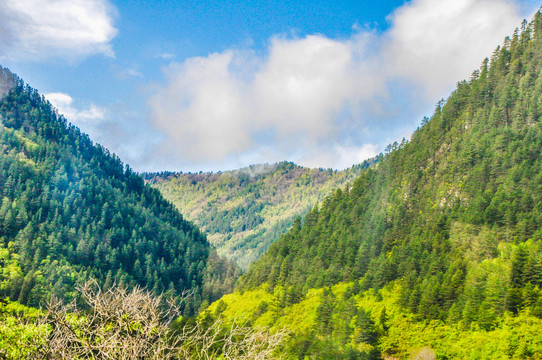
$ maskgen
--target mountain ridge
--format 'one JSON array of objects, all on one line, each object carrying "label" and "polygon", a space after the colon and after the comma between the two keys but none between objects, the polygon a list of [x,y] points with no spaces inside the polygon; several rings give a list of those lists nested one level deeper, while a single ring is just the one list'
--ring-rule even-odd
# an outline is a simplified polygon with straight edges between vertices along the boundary
[{"label": "mountain ridge", "polygon": [[[204,280],[221,288],[216,279],[234,271],[212,252],[204,235],[190,223],[156,190],[145,185],[143,179],[117,157],[71,124],[37,92],[8,70],[1,68],[4,96],[0,101],[0,193],[2,197],[0,208],[0,249],[6,266],[0,276],[0,295],[33,306],[38,306],[53,295],[68,300],[76,295],[75,286],[89,277],[95,278],[102,285],[144,286],[157,293],[166,292],[178,298],[183,292],[192,289],[195,294],[187,309],[188,313],[195,311],[201,302],[217,296],[214,289],[204,286]],[[206,273],[206,269],[222,268],[218,273]]]},{"label": "mountain ridge", "polygon": [[439,102],[431,119],[425,119],[409,141],[398,144],[379,159],[375,167],[364,170],[351,186],[337,189],[278,240],[238,281],[236,292],[213,304],[202,316],[222,318],[225,322],[241,318],[256,325],[292,329],[293,335],[284,353],[293,358],[416,358],[425,349],[426,358],[538,358],[542,352],[542,342],[534,330],[542,317],[542,79],[542,14],[538,12],[530,24],[526,22],[475,71],[469,80],[461,81],[447,100]]},{"label": "mountain ridge", "polygon": [[370,159],[343,171],[320,168],[316,169],[306,168],[287,161],[274,164],[253,165],[240,169],[222,172],[177,173],[169,172],[143,174],[146,182],[156,188],[193,222],[205,231],[211,244],[217,248],[219,254],[236,261],[245,270],[251,262],[256,259],[293,224],[296,217],[303,215],[334,188],[353,181],[363,169],[374,165],[376,159]]}]

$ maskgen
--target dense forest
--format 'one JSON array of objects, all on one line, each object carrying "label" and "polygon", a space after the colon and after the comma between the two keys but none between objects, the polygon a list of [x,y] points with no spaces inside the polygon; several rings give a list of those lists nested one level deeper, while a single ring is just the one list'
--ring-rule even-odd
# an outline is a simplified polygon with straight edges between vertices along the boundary
[{"label": "dense forest", "polygon": [[[292,225],[236,282],[236,291],[212,302],[229,289],[240,269],[217,255],[200,231],[180,215],[175,206],[118,159],[67,122],[40,95],[7,70],[1,68],[0,133],[0,265],[0,357],[10,359],[33,358],[251,359],[255,358],[326,359],[542,359],[542,76],[542,14],[538,11],[531,23],[524,22],[467,80],[459,82],[449,98],[438,103],[432,118],[425,118],[410,139],[390,145],[382,155],[353,169],[358,176],[353,182],[326,170],[307,170],[290,163],[268,166],[252,176],[242,172],[219,174],[146,174],[147,179],[174,201],[181,189],[194,188],[178,207],[189,207],[212,235],[250,231],[269,221],[262,210],[289,198],[311,198],[300,209],[316,201],[329,184],[338,181],[342,184],[302,217],[292,216]],[[266,196],[274,187],[286,196],[276,199]],[[185,307],[162,299],[185,299]],[[33,306],[48,303],[42,311],[21,305]],[[301,193],[287,192],[290,187],[300,188]],[[227,207],[214,206],[224,200]]]},{"label": "dense forest", "polygon": [[143,175],[147,182],[160,191],[166,199],[170,200],[188,220],[192,221],[206,233],[211,244],[216,247],[218,254],[233,260],[245,270],[250,263],[260,257],[269,247],[276,240],[291,227],[296,217],[303,216],[334,189],[353,181],[365,169],[375,163],[373,159],[342,171],[327,169],[309,169],[287,162],[270,165],[255,165],[239,170],[215,173],[147,173]]},{"label": "dense forest", "polygon": [[300,220],[258,260],[238,282],[239,291],[212,305],[203,316],[231,318],[243,317],[254,324],[291,329],[293,333],[288,353],[296,358],[342,358],[415,357],[418,350],[431,358],[541,358],[542,342],[538,333],[542,316],[542,79],[542,16],[538,12],[531,23],[526,22],[474,72],[469,80],[459,82],[456,89],[446,101],[439,102],[431,119],[424,119],[409,141],[391,145],[372,168],[365,170],[353,184],[337,190]]},{"label": "dense forest", "polygon": [[68,300],[73,298],[75,285],[91,277],[97,279],[102,285],[142,286],[159,294],[165,292],[175,297],[190,289],[195,294],[186,311],[194,312],[203,300],[210,300],[227,290],[222,288],[226,277],[235,275],[236,267],[219,258],[198,229],[182,217],[171,203],[165,200],[157,190],[145,185],[143,179],[102,146],[93,143],[88,136],[69,123],[36,91],[5,69],[0,69],[4,96],[0,101],[0,193],[2,197],[0,208],[0,259],[2,266],[0,277],[0,296],[31,306],[38,306],[54,294]]}]

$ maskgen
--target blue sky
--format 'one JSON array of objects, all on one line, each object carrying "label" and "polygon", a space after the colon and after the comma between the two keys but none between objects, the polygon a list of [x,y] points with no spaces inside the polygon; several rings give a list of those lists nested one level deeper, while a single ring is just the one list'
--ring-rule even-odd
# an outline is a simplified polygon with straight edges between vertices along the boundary
[{"label": "blue sky", "polygon": [[429,116],[437,101],[447,97],[458,81],[466,78],[525,18],[529,19],[540,5],[537,1],[521,0],[302,1],[220,1],[10,0],[3,0],[0,6],[0,64],[9,68],[48,98],[67,118],[139,171],[175,170],[179,171],[224,170],[260,163],[288,160],[312,167],[344,168],[382,151],[388,143],[410,136],[424,116]]}]

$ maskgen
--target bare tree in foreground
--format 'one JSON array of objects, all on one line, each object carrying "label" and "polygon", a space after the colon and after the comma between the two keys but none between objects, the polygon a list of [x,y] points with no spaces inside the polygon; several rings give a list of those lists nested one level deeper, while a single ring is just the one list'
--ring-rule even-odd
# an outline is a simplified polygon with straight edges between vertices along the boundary
[{"label": "bare tree in foreground", "polygon": [[122,286],[103,291],[95,281],[89,281],[78,289],[90,309],[85,311],[77,307],[75,303],[64,305],[59,300],[52,300],[47,307],[47,314],[40,320],[47,324],[50,330],[44,343],[31,358],[36,359],[112,359],[119,360],[140,359],[268,359],[273,357],[273,353],[282,342],[287,333],[279,332],[272,334],[236,324],[227,326],[219,320],[208,326],[204,326],[199,322],[192,326],[185,325],[178,333],[173,334],[170,329],[171,321],[179,315],[179,307],[167,301],[161,296],[156,296],[140,288],[128,290]]},{"label": "bare tree in foreground", "polygon": [[235,323],[228,326],[217,319],[210,327],[205,328],[199,324],[194,328],[184,327],[181,337],[182,341],[180,348],[181,359],[248,359],[262,360],[274,358],[274,353],[278,346],[280,346],[287,334],[286,330],[271,334],[267,332],[257,330]]}]

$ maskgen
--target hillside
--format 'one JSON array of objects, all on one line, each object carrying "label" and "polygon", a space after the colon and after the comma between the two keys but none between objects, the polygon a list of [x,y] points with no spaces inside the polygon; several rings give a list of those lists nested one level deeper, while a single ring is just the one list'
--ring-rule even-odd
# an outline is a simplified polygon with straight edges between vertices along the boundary
[{"label": "hillside", "polygon": [[195,294],[187,311],[193,311],[203,299],[210,299],[223,292],[219,285],[235,269],[216,256],[199,230],[184,219],[171,204],[162,197],[158,191],[144,184],[143,179],[102,146],[95,144],[62,116],[35,90],[31,88],[6,69],[0,68],[2,96],[0,100],[0,193],[2,197],[0,208],[0,253],[2,264],[0,276],[0,296],[36,307],[53,295],[69,300],[74,297],[75,285],[91,277],[106,287],[114,284],[133,287],[137,284],[157,293],[166,292],[174,297],[188,290],[193,290]]},{"label": "hillside", "polygon": [[353,181],[363,169],[369,167],[374,161],[370,160],[343,171],[327,169],[309,169],[287,162],[270,165],[255,165],[239,170],[215,173],[163,173],[143,174],[150,185],[160,190],[164,197],[172,202],[186,217],[207,233],[210,243],[216,247],[219,254],[236,261],[238,265],[245,269],[268,249],[270,245],[290,228],[296,217],[302,216],[334,189]]},{"label": "hillside", "polygon": [[244,318],[254,324],[289,329],[293,332],[288,354],[296,358],[375,358],[379,357],[513,359],[542,357],[542,342],[537,332],[542,316],[542,97],[542,16],[539,11],[530,25],[526,22],[466,81],[461,81],[448,99],[439,103],[431,119],[425,119],[409,141],[396,146],[388,153],[380,157],[376,167],[364,170],[351,186],[337,190],[298,222],[258,260],[238,282],[239,291],[212,305],[205,316],[222,316],[228,319]]}]

